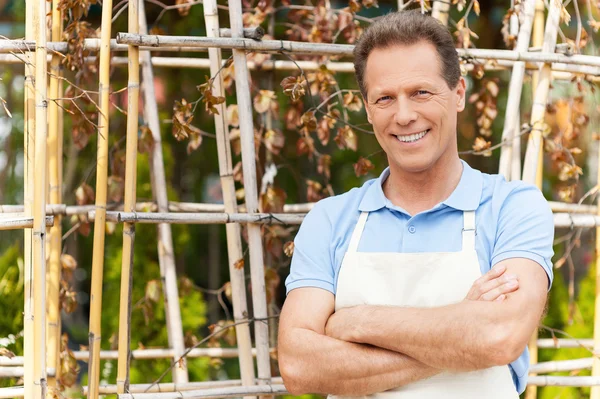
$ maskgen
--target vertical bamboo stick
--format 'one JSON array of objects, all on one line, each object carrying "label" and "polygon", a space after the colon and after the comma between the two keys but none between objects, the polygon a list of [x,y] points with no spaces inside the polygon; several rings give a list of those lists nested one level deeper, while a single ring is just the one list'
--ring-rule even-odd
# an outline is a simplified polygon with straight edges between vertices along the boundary
[{"label": "vertical bamboo stick", "polygon": [[446,0],[441,1],[437,0],[433,2],[432,12],[432,16],[441,22],[447,27],[448,22],[450,6],[450,2]]},{"label": "vertical bamboo stick", "polygon": [[[594,353],[597,354],[600,347],[600,228],[596,228],[596,277],[595,300],[594,327],[593,338],[594,336]],[[600,360],[597,355],[593,357],[592,372],[592,376],[600,376]],[[590,399],[600,399],[600,386],[592,386],[591,390]],[[598,184],[600,184],[600,148],[597,153],[599,158],[598,167]],[[600,205],[598,208],[598,213],[600,216]]]},{"label": "vertical bamboo stick", "polygon": [[[130,350],[130,342],[131,296],[133,268],[133,247],[135,235],[135,223],[124,223],[123,230],[123,247],[121,277],[118,351],[119,349],[117,377],[117,393],[124,393],[128,390],[129,382]],[[135,212],[136,192],[136,169],[138,140],[139,92],[139,47],[130,45],[128,49],[128,94],[125,186],[124,212]],[[128,32],[138,34],[139,30],[139,0],[129,0],[128,19]]]},{"label": "vertical bamboo stick", "polygon": [[[161,278],[165,302],[166,322],[169,345],[174,351],[173,361],[177,361],[185,351],[181,314],[179,304],[179,299],[171,226],[167,223],[157,224],[158,236],[158,250]],[[158,212],[168,212],[167,184],[165,176],[158,109],[155,96],[153,68],[151,62],[151,56],[149,51],[142,51],[141,58],[143,63],[142,70],[142,75],[144,102],[144,114],[152,134],[154,144],[150,156],[150,172],[153,192],[158,208]],[[178,383],[188,382],[188,374],[185,359],[173,368],[173,382]],[[144,1],[140,1],[139,28],[141,34],[148,34]]]},{"label": "vertical bamboo stick", "polygon": [[32,240],[33,254],[32,258],[33,272],[33,292],[38,294],[33,296],[34,340],[33,399],[45,399],[46,395],[46,295],[46,263],[45,252],[46,230],[46,188],[47,114],[47,56],[46,43],[47,39],[45,11],[46,0],[37,0],[33,12],[34,30],[36,43],[35,60],[35,149],[34,162],[35,170],[33,196],[33,225]]},{"label": "vertical bamboo stick", "polygon": [[[536,19],[539,14],[539,21],[538,28],[539,32],[533,33],[536,35],[534,45],[539,47],[542,46],[544,39],[544,17],[545,5],[543,0],[537,0],[536,7]],[[540,148],[540,156],[538,157],[538,161],[536,177],[536,186],[541,189],[542,188],[543,174],[543,164],[544,160],[543,155],[543,148]],[[532,87],[536,88],[539,81],[540,72],[536,71],[533,76],[533,80],[532,81],[536,84]],[[535,356],[535,360],[537,363],[537,352]]]},{"label": "vertical bamboo stick", "polygon": [[[512,69],[511,77],[509,87],[505,119],[502,135],[502,140],[505,144],[501,147],[501,151],[499,165],[499,174],[503,175],[507,180],[511,178],[511,164],[513,160],[513,151],[514,141],[520,140],[518,125],[522,88],[525,71],[525,62],[515,62]],[[536,0],[526,0],[522,5],[522,20],[517,40],[516,51],[521,52],[526,52],[529,47],[535,9]]]},{"label": "vertical bamboo stick", "polygon": [[[245,50],[233,50],[236,88],[241,136],[242,157],[244,181],[245,201],[248,214],[258,212],[258,203],[254,140],[254,131],[246,55]],[[256,224],[248,224],[248,238],[250,255],[253,307],[255,320],[255,338],[257,353],[258,378],[259,384],[269,384],[271,377],[267,311],[263,252],[260,226]],[[243,37],[242,6],[240,1],[231,1],[229,5],[229,12],[232,38]]]},{"label": "vertical bamboo stick", "polygon": [[[520,180],[522,171],[521,168],[521,138],[519,134],[519,137],[513,140],[512,151],[512,163],[510,167],[510,180]],[[517,118],[515,125],[514,131],[520,134],[520,118]]]},{"label": "vertical bamboo stick", "polygon": [[[538,83],[534,87],[535,92],[530,122],[533,129],[529,135],[523,169],[523,180],[531,184],[536,184],[538,188],[541,188],[543,149],[542,131],[546,107],[550,86],[551,74],[551,64],[544,63],[540,69]],[[562,7],[562,0],[557,0],[550,3],[549,11],[545,28],[542,47],[542,51],[546,53],[554,53],[556,44],[560,14]],[[532,336],[529,343],[530,359],[530,363],[534,364],[538,361],[537,338],[537,329]],[[525,399],[535,399],[537,396],[537,387],[531,385],[526,392]],[[536,25],[542,18],[544,5],[537,4],[536,11]]]},{"label": "vertical bamboo stick", "polygon": [[100,365],[102,295],[105,241],[105,228],[107,193],[109,138],[109,117],[110,105],[109,101],[110,89],[110,49],[112,6],[112,0],[104,0],[102,11],[99,80],[99,98],[100,110],[98,114],[99,131],[97,137],[96,189],[95,198],[95,215],[93,245],[91,287],[90,298],[88,382],[88,399],[97,399],[99,395],[98,388],[101,374]]},{"label": "vertical bamboo stick", "polygon": [[[28,52],[24,54],[27,60],[25,65],[24,98],[24,206],[25,216],[32,217],[33,198],[34,170],[35,118],[35,91],[34,87],[35,61],[32,52]],[[32,229],[24,229],[24,262],[25,266],[24,275],[24,381],[25,398],[34,398],[34,359],[35,355],[34,340],[34,316],[33,301],[34,295],[32,257]],[[25,36],[26,40],[35,40],[33,24],[34,0],[26,0]]]},{"label": "vertical bamboo stick", "polygon": [[[48,386],[54,388],[60,372],[58,353],[60,348],[60,311],[59,296],[61,273],[61,266],[60,261],[62,238],[61,215],[55,215],[54,224],[50,230],[50,252],[48,276],[48,300],[47,331],[48,335],[47,348],[48,352],[47,357],[48,370],[52,372],[48,379]],[[62,144],[63,136],[59,121],[60,108],[56,102],[50,101],[48,105],[49,137],[49,182],[50,204],[62,204],[61,170],[62,156]],[[58,78],[61,72],[61,60],[58,55],[52,54],[49,95],[51,99],[59,98],[59,90],[60,82]],[[62,31],[62,14],[58,6],[60,0],[52,0],[52,26],[51,39],[56,42],[61,41]]]},{"label": "vertical bamboo stick", "polygon": [[[233,311],[235,322],[239,322],[247,319],[248,309],[246,294],[245,275],[244,267],[235,267],[236,262],[243,257],[240,225],[236,223],[228,223],[226,227],[229,271],[232,290]],[[220,176],[225,208],[226,213],[237,213],[237,201],[236,201],[229,133],[225,116],[226,112],[225,103],[216,106],[220,114],[214,116],[216,133]],[[249,324],[237,324],[236,329],[236,336],[239,353],[239,360],[242,385],[247,386],[255,384],[255,375]],[[223,79],[221,74],[217,74],[222,64],[221,50],[216,48],[208,48],[209,55],[211,76],[215,77],[213,87],[216,96],[224,96]],[[205,22],[208,37],[219,37],[219,26],[217,0],[205,0],[204,7]]]}]

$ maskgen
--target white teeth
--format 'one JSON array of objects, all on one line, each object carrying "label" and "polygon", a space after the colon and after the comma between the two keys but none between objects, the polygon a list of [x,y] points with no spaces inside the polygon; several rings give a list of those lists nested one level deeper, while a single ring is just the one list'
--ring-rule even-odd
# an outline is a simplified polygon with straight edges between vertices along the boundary
[{"label": "white teeth", "polygon": [[408,142],[406,143],[414,142],[420,139],[425,136],[428,132],[428,130],[415,134],[404,136],[397,136],[398,140],[402,142]]}]

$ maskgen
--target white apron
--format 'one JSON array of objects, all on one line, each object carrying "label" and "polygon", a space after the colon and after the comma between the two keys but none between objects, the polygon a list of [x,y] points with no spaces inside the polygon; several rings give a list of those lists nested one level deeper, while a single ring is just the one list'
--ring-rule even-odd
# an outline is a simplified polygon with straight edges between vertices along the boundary
[{"label": "white apron", "polygon": [[[359,218],[340,269],[335,302],[335,310],[364,304],[375,305],[413,307],[437,307],[460,302],[465,298],[473,283],[481,274],[477,254],[475,250],[475,212],[464,212],[464,226],[462,236],[462,248],[461,252],[417,253],[380,253],[356,252],[369,212],[363,212]],[[407,399],[482,399],[513,399],[519,397],[512,379],[508,366],[499,366],[471,372],[446,372],[385,392],[362,397],[366,398]],[[342,398],[330,395],[329,398]]]}]

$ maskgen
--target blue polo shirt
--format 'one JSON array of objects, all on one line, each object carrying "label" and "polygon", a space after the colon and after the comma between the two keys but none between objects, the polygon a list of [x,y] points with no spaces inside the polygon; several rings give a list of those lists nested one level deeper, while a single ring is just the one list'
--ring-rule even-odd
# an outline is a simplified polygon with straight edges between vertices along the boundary
[{"label": "blue polo shirt", "polygon": [[[547,273],[550,286],[553,278],[552,266],[554,227],[551,209],[541,193],[536,187],[520,181],[507,182],[502,176],[485,174],[470,167],[466,162],[462,161],[464,168],[458,185],[448,198],[431,209],[412,216],[403,209],[392,204],[384,195],[382,184],[389,175],[389,167],[378,178],[367,181],[362,187],[353,189],[346,193],[319,201],[306,217],[294,241],[295,245],[290,274],[286,280],[287,292],[299,287],[315,287],[327,290],[335,295],[340,267],[359,216],[362,211],[370,212],[358,248],[359,252],[460,252],[462,245],[463,211],[476,211],[476,247],[482,274],[487,273],[496,263],[509,258],[526,258],[537,262]],[[524,353],[509,366],[517,389],[521,393],[526,387],[529,364],[529,354],[526,348]]]}]

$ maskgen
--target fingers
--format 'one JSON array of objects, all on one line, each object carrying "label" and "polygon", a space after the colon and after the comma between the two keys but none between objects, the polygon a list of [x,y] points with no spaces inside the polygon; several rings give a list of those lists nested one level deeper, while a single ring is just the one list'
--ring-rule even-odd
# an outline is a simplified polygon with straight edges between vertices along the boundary
[{"label": "fingers", "polygon": [[[500,300],[505,299],[498,299],[502,296],[506,297],[506,294],[513,292],[517,290],[519,285],[518,281],[514,275],[514,278],[511,278],[506,281],[501,282],[495,287],[488,290],[480,296],[479,300],[489,301]],[[505,276],[502,277],[495,280],[505,280]]]},{"label": "fingers", "polygon": [[503,275],[506,270],[506,266],[502,264],[498,264],[489,271],[475,281],[467,295],[466,299],[473,300],[478,300],[487,290],[483,288],[485,284],[498,278]]}]

